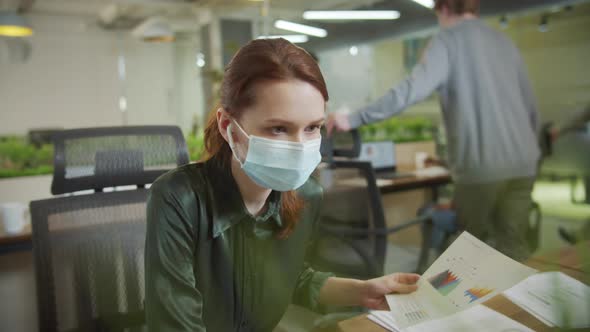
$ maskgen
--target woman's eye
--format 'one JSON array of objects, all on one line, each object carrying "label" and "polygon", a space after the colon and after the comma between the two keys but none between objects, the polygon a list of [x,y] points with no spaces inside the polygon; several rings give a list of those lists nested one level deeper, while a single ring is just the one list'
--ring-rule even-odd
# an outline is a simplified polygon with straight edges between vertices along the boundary
[{"label": "woman's eye", "polygon": [[282,134],[287,132],[286,128],[282,126],[271,127],[271,132],[274,134]]},{"label": "woman's eye", "polygon": [[307,126],[307,131],[312,133],[317,131],[321,130],[322,126],[323,125],[312,125],[308,127]]}]

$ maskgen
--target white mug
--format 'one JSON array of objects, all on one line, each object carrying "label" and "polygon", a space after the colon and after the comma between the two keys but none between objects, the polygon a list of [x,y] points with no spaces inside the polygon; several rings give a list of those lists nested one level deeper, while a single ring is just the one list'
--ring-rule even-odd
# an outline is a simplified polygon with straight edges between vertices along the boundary
[{"label": "white mug", "polygon": [[428,153],[424,152],[416,152],[415,155],[415,165],[416,169],[421,169],[425,168],[426,160],[428,159],[429,155]]},{"label": "white mug", "polygon": [[5,233],[10,234],[16,234],[22,232],[29,219],[29,213],[28,206],[22,203],[0,203],[0,219],[4,228]]}]

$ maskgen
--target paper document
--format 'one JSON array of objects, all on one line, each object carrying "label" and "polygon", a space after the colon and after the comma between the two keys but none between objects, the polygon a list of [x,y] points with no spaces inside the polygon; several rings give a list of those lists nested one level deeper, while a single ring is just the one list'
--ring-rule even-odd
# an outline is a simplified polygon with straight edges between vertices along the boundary
[{"label": "paper document", "polygon": [[401,332],[390,311],[372,311],[367,317],[370,320],[389,331],[394,332]]},{"label": "paper document", "polygon": [[490,247],[467,232],[463,232],[443,254],[437,259],[423,275],[418,282],[418,290],[410,294],[401,294],[387,295],[386,298],[395,320],[401,329],[420,323],[444,317],[477,305],[513,286],[537,271],[513,260]]},{"label": "paper document", "polygon": [[504,292],[505,296],[543,322],[550,326],[557,326],[563,328],[590,328],[590,287],[575,279],[568,276],[561,272],[546,272],[531,276],[517,285]]},{"label": "paper document", "polygon": [[386,311],[381,311],[371,312],[368,318],[389,331],[396,332],[468,332],[476,331],[481,332],[532,332],[533,330],[483,305],[477,305],[468,309],[443,318],[414,325],[404,329],[400,329],[390,312]]}]

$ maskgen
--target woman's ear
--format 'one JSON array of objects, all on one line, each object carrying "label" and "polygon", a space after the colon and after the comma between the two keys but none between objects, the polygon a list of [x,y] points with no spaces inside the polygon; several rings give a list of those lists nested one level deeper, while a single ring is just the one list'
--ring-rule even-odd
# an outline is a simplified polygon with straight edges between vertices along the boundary
[{"label": "woman's ear", "polygon": [[230,124],[231,123],[231,119],[229,115],[223,108],[219,108],[216,113],[216,114],[218,129],[220,133],[225,140],[225,141],[229,143],[228,137],[227,134],[227,128]]}]

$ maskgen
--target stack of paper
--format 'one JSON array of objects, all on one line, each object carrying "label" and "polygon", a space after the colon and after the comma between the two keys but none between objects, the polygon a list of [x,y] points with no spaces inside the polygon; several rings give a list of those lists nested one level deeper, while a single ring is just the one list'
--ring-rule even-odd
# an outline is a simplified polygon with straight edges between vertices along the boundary
[{"label": "stack of paper", "polygon": [[532,330],[525,326],[482,305],[478,305],[471,308],[443,318],[422,323],[403,329],[400,328],[389,311],[374,311],[367,317],[371,320],[386,329],[392,332],[468,332],[476,331],[481,332],[499,332],[503,331],[524,332],[532,332]]},{"label": "stack of paper", "polygon": [[541,321],[550,326],[557,326],[561,328],[590,328],[590,287],[577,280],[570,277],[560,272],[547,272],[534,275],[508,290],[504,292],[505,296]]},{"label": "stack of paper", "polygon": [[371,311],[371,313],[366,317],[370,320],[391,332],[400,332],[399,326],[396,324],[395,320],[392,315],[389,311]]},{"label": "stack of paper", "polygon": [[464,231],[443,254],[436,260],[418,281],[418,288],[416,292],[409,294],[403,294],[387,295],[386,298],[396,323],[402,329],[421,323],[445,317],[479,304],[515,285],[537,271],[521,264],[503,255],[468,233]]}]

